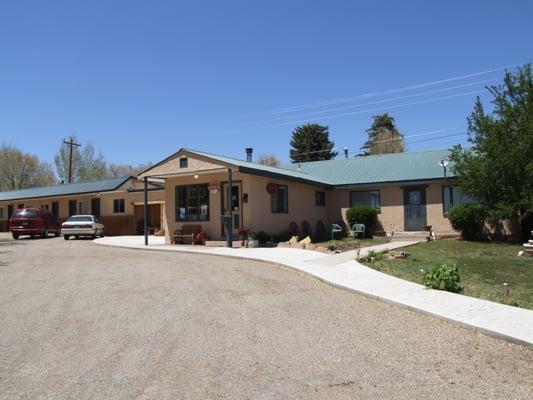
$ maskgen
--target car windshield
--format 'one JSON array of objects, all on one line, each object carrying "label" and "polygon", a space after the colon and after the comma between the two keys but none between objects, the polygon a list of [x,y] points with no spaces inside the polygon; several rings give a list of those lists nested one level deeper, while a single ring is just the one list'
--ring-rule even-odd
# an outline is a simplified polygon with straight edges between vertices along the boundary
[{"label": "car windshield", "polygon": [[71,222],[92,222],[92,217],[88,216],[72,216],[66,221]]},{"label": "car windshield", "polygon": [[18,212],[17,210],[14,216],[14,217],[21,218],[35,218],[39,216],[39,212],[35,210],[19,210]]}]

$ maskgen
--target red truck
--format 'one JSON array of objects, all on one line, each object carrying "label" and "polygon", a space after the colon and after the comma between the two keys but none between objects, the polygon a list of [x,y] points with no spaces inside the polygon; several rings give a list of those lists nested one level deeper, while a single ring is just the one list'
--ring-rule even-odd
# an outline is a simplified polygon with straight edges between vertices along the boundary
[{"label": "red truck", "polygon": [[57,236],[60,236],[61,228],[58,218],[52,214],[47,210],[36,208],[24,208],[22,209],[18,209],[14,212],[9,221],[9,229],[14,239],[18,239],[22,235],[28,235],[32,237],[37,236],[48,237],[49,233],[53,233]]}]

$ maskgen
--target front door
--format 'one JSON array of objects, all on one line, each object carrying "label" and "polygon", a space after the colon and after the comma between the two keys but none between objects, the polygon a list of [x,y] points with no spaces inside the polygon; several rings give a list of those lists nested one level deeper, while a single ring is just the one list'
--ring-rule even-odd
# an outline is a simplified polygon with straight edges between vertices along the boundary
[{"label": "front door", "polygon": [[[222,206],[221,210],[222,214],[230,214],[230,206],[233,213],[233,234],[236,235],[239,233],[239,229],[242,228],[242,206],[241,202],[242,192],[242,186],[241,182],[234,182],[232,188],[232,196],[231,201],[228,202],[228,184],[223,182],[222,187],[221,197],[222,201]],[[225,227],[222,223],[222,233],[224,237],[226,236]]]},{"label": "front door", "polygon": [[426,224],[427,226],[426,205],[426,191],[424,187],[414,187],[412,188],[404,188],[404,205],[405,227],[405,231],[421,231]]},{"label": "front door", "polygon": [[91,200],[91,213],[98,218],[100,218],[100,211],[101,207],[100,202],[100,198],[94,198],[92,199]]}]

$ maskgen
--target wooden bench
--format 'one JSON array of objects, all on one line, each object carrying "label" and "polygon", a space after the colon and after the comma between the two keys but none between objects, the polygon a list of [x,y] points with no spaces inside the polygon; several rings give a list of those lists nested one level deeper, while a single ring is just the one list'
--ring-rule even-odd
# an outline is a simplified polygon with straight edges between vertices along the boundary
[{"label": "wooden bench", "polygon": [[194,243],[194,236],[202,231],[201,226],[199,225],[183,225],[181,229],[178,229],[174,231],[172,244],[175,244],[179,242],[180,244],[184,244],[184,239],[191,239],[191,244]]}]

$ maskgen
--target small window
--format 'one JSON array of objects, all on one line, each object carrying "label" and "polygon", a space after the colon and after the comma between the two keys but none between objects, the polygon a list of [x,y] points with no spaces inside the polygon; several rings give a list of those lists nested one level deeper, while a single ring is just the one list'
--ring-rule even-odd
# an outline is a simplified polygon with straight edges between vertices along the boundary
[{"label": "small window", "polygon": [[18,204],[17,208],[19,209],[23,209],[24,208],[24,204]]},{"label": "small window", "polygon": [[357,205],[364,205],[372,207],[379,211],[381,207],[380,202],[380,193],[379,189],[374,191],[354,191],[350,192],[350,207]]},{"label": "small window", "polygon": [[325,192],[321,191],[316,191],[315,194],[315,200],[316,206],[325,206],[326,199],[325,198]]},{"label": "small window", "polygon": [[276,185],[276,189],[271,195],[271,213],[288,213],[288,187],[285,185]]},{"label": "small window", "polygon": [[113,213],[124,213],[125,211],[125,200],[123,199],[115,199],[113,202]]},{"label": "small window", "polygon": [[43,204],[45,205],[41,205],[40,208],[44,210],[48,210],[49,209],[49,205],[47,204]]},{"label": "small window", "polygon": [[86,202],[79,202],[79,214],[88,214],[89,212],[89,203],[85,201]]},{"label": "small window", "polygon": [[2,207],[1,209],[0,207],[0,219],[6,219],[6,209]]},{"label": "small window", "polygon": [[184,157],[182,157],[181,159],[180,157],[179,164],[179,168],[187,168],[188,166],[188,158]]},{"label": "small window", "polygon": [[443,212],[444,216],[448,216],[449,209],[455,205],[464,204],[473,204],[477,202],[469,196],[462,193],[461,192],[458,187],[454,186],[443,186],[442,191],[443,189]]}]

